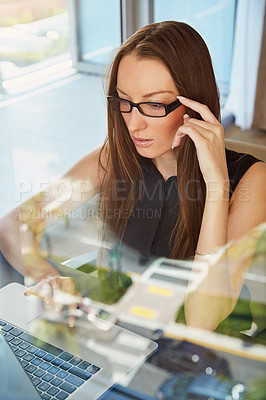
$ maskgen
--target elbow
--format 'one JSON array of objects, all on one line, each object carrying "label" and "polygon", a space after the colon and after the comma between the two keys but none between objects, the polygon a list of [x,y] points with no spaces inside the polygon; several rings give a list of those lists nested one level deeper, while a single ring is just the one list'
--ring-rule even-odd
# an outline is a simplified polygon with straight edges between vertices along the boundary
[{"label": "elbow", "polygon": [[187,327],[191,330],[202,330],[210,332],[216,331],[215,330],[221,321],[216,318],[217,317],[214,318],[210,316],[202,315],[197,315],[197,313],[192,313],[192,316],[190,313],[186,313],[185,315]]},{"label": "elbow", "polygon": [[185,305],[185,318],[187,327],[191,329],[198,329],[207,331],[211,332],[215,331],[220,323],[230,314],[231,306],[231,300],[227,298],[227,301],[217,302],[212,299],[212,301],[205,301],[199,302],[198,300],[194,299],[188,297]]}]

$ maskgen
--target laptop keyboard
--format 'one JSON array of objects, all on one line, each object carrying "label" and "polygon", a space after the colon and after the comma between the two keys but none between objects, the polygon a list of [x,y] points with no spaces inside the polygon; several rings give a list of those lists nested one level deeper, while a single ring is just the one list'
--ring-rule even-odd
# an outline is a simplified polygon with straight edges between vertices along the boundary
[{"label": "laptop keyboard", "polygon": [[14,326],[1,319],[0,320],[0,326],[3,335],[24,369],[28,375],[39,394],[41,399],[48,400],[56,399],[57,400],[65,400],[76,390],[101,369],[99,367],[60,349],[29,334],[29,333]]}]

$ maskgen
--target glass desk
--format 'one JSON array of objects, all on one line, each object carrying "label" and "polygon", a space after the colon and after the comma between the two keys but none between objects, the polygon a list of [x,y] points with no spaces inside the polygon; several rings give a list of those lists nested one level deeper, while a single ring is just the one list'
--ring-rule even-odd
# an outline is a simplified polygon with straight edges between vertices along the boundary
[{"label": "glass desk", "polygon": [[[220,400],[263,399],[265,388],[266,356],[266,307],[265,288],[266,284],[265,261],[265,248],[260,249],[260,255],[245,275],[245,282],[235,309],[226,320],[222,322],[214,332],[189,328],[185,325],[184,304],[188,283],[193,277],[191,262],[180,261],[160,258],[148,260],[128,250],[121,254],[115,244],[105,247],[101,257],[107,264],[99,266],[97,262],[99,248],[95,246],[95,239],[83,238],[83,242],[89,250],[63,262],[62,252],[67,249],[66,238],[58,244],[58,253],[49,254],[46,258],[63,275],[73,277],[79,292],[91,299],[90,307],[97,311],[99,318],[157,342],[159,348],[148,359],[132,370],[99,399],[104,400],[158,400],[187,399],[191,400],[208,399]],[[2,259],[1,272],[6,268],[12,268]],[[196,275],[200,276],[205,264],[200,264]],[[49,239],[56,245],[51,231]],[[21,279],[20,276],[11,276],[11,280]],[[42,238],[43,242],[47,244],[47,238]],[[71,237],[73,250],[73,231]]]}]

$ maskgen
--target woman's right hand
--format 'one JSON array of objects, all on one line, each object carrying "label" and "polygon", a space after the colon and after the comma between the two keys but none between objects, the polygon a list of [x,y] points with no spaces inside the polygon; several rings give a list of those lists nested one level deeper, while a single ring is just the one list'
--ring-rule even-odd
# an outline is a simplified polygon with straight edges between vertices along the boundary
[{"label": "woman's right hand", "polygon": [[[82,302],[82,297],[76,289],[74,281],[71,277],[65,277],[57,274],[55,275],[49,275],[42,279],[36,284],[28,288],[25,293],[25,296],[34,295],[40,298],[44,303],[44,308],[49,309],[54,308],[57,315],[61,314],[64,305],[68,306],[68,323],[70,327],[73,327],[76,319],[75,313],[78,304]],[[49,263],[45,260],[49,265]]]}]

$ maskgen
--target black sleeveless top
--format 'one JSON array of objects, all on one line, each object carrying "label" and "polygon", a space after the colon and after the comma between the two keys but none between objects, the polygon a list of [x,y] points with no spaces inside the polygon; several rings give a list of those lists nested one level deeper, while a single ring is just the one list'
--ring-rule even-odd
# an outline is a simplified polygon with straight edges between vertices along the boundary
[{"label": "black sleeveless top", "polygon": [[[140,162],[144,178],[144,185],[140,178],[137,181],[137,204],[128,221],[123,240],[123,243],[138,251],[141,254],[148,257],[152,256],[159,257],[170,257],[171,249],[170,236],[175,226],[178,213],[178,188],[176,176],[170,177],[166,182],[150,158],[141,157]],[[228,171],[230,183],[230,198],[240,180],[248,169],[259,160],[250,155],[239,153],[226,149],[226,155]]]}]

